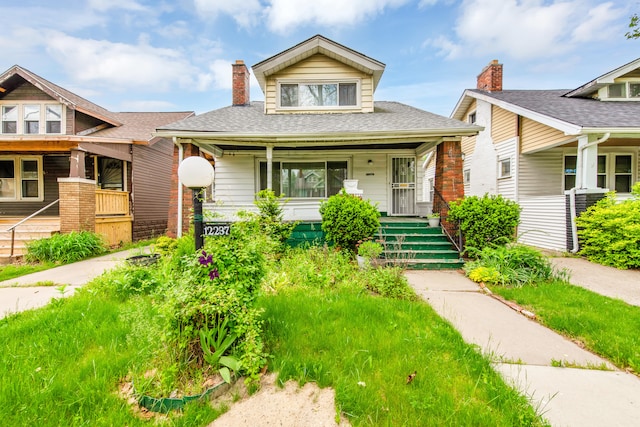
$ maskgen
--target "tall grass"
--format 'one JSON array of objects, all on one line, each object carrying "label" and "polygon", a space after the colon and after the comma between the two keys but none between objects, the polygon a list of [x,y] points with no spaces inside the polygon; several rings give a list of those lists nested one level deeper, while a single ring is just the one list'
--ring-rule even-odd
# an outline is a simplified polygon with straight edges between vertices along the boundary
[{"label": "tall grass", "polygon": [[[156,328],[157,316],[154,308],[148,299],[137,298],[121,302],[83,292],[79,295],[55,302],[42,309],[20,313],[0,320],[0,424],[8,426],[85,426],[144,426],[150,423],[136,416],[124,398],[118,396],[119,385],[131,371],[140,369],[151,361],[154,353],[161,347]],[[169,425],[204,425],[219,413],[207,405],[192,405],[180,416],[171,417]]]},{"label": "tall grass", "polygon": [[515,289],[496,286],[491,288],[493,292],[524,306],[535,313],[540,321],[545,325],[565,335],[580,341],[590,350],[606,358],[622,369],[630,369],[640,374],[640,307],[629,305],[622,301],[603,296],[583,288],[571,285],[563,281],[554,281]]},{"label": "tall grass", "polygon": [[107,252],[102,237],[94,233],[84,232],[73,232],[65,234],[55,234],[48,238],[40,239],[27,243],[27,253],[24,258],[29,262],[49,262],[67,264]]},{"label": "tall grass", "polygon": [[[394,300],[342,291],[312,294],[303,290],[264,297],[260,303],[265,309],[267,340],[272,358],[270,369],[279,372],[279,381],[295,379],[302,383],[314,381],[323,387],[334,386],[338,408],[349,417],[353,425],[439,425],[518,426],[543,424],[524,398],[505,384],[492,369],[489,362],[463,341],[459,334],[425,303]],[[407,377],[416,371],[415,379],[407,385]]]}]

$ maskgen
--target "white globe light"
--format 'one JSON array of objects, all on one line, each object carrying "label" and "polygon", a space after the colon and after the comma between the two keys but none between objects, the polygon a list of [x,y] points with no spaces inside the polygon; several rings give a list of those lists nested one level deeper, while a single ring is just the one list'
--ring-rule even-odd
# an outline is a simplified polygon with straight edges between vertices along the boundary
[{"label": "white globe light", "polygon": [[180,164],[178,168],[178,176],[181,183],[188,188],[201,188],[206,187],[212,184],[214,176],[214,170],[211,164],[205,158],[197,156],[192,156],[184,159]]}]

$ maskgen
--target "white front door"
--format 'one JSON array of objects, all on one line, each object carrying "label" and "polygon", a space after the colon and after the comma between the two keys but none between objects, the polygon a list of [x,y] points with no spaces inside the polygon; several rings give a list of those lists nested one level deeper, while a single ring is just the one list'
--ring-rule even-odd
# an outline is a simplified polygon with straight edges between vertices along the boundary
[{"label": "white front door", "polygon": [[391,211],[388,215],[403,216],[416,215],[416,161],[415,157],[391,157]]}]

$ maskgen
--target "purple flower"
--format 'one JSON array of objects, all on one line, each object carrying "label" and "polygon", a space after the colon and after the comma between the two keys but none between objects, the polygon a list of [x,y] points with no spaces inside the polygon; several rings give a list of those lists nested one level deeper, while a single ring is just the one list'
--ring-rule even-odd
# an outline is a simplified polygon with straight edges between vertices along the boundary
[{"label": "purple flower", "polygon": [[219,277],[219,273],[217,269],[218,268],[215,268],[209,272],[209,276],[211,280],[215,280],[214,279]]},{"label": "purple flower", "polygon": [[199,257],[199,263],[204,266],[208,266],[208,265],[213,263],[212,256],[213,255],[207,255],[207,254],[203,249],[202,254],[203,255]]}]

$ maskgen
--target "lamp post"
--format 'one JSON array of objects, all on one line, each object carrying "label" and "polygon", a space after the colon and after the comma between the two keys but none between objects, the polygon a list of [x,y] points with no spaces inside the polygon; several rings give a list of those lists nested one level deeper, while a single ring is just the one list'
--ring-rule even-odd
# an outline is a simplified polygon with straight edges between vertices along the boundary
[{"label": "lamp post", "polygon": [[180,164],[178,168],[178,176],[181,183],[192,190],[194,211],[194,223],[195,245],[196,251],[202,249],[203,245],[203,226],[202,203],[200,195],[202,189],[212,184],[214,176],[214,170],[211,164],[205,158],[197,156],[192,156],[184,159]]}]

